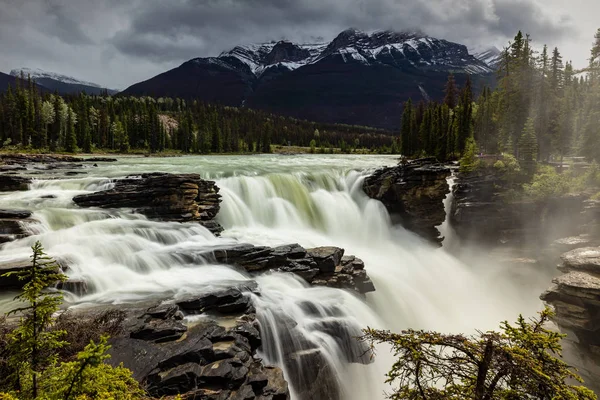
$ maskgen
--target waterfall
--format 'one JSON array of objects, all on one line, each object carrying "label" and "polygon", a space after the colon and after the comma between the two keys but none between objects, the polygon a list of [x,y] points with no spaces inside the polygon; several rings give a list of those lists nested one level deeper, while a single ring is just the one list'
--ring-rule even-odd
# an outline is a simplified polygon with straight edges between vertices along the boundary
[{"label": "waterfall", "polygon": [[[456,259],[445,250],[432,247],[415,235],[390,223],[389,215],[381,203],[368,198],[362,191],[362,184],[368,170],[395,162],[392,158],[369,156],[343,157],[295,156],[294,157],[185,157],[167,161],[160,159],[121,160],[119,164],[97,169],[87,178],[34,181],[29,191],[0,194],[0,208],[30,209],[39,223],[31,228],[34,236],[3,245],[0,251],[0,263],[29,259],[31,244],[40,239],[49,255],[69,265],[68,276],[88,282],[90,293],[79,298],[68,297],[71,306],[80,307],[90,303],[121,303],[150,298],[177,298],[228,282],[250,280],[248,275],[226,265],[217,265],[197,255],[218,245],[241,242],[269,246],[298,243],[305,247],[337,246],[362,259],[377,290],[363,300],[351,293],[329,288],[311,288],[297,278],[279,272],[257,277],[261,295],[254,298],[263,337],[262,358],[282,366],[297,398],[311,396],[301,391],[315,382],[327,385],[331,398],[356,400],[383,398],[385,374],[393,362],[385,350],[379,351],[373,365],[361,358],[360,345],[354,338],[367,326],[398,331],[409,327],[456,332],[471,332],[475,329],[495,329],[501,320],[515,318],[519,313],[532,314],[540,308],[537,293],[523,292],[506,276],[500,274],[489,280],[488,265],[468,265]],[[216,180],[224,200],[218,220],[227,229],[219,239],[199,225],[150,221],[130,210],[110,211],[78,208],[70,201],[74,195],[110,188],[114,177],[127,173],[158,171],[194,173]],[[7,302],[0,298],[1,307],[8,307]],[[448,235],[448,226],[440,227]],[[452,201],[449,194],[445,207]]]}]

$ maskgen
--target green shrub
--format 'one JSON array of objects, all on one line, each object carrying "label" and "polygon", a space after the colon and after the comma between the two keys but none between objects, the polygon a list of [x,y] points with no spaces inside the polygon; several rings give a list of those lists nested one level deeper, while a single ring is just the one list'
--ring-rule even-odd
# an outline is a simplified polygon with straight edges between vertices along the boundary
[{"label": "green shrub", "polygon": [[462,157],[459,161],[460,165],[459,172],[472,172],[476,170],[482,166],[482,162],[477,157],[477,145],[473,137],[467,139],[465,146],[465,150]]},{"label": "green shrub", "polygon": [[567,174],[559,174],[553,167],[544,165],[539,165],[536,172],[533,176],[531,183],[522,185],[526,196],[534,200],[541,200],[552,197],[566,194],[571,192],[573,188],[573,182],[572,177]]}]

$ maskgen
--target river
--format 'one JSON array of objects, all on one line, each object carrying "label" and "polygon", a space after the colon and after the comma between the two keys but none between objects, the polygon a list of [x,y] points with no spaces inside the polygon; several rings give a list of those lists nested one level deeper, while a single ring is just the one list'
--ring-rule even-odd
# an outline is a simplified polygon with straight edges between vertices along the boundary
[{"label": "river", "polygon": [[[342,399],[383,399],[384,372],[391,366],[391,358],[380,350],[376,362],[369,366],[344,364],[336,342],[315,328],[317,322],[330,318],[342,319],[352,326],[385,328],[398,331],[407,327],[457,332],[495,329],[503,319],[514,320],[520,313],[531,315],[543,307],[537,296],[550,282],[534,277],[520,280],[487,257],[474,262],[460,261],[443,248],[435,248],[400,227],[393,227],[383,204],[368,198],[361,189],[364,176],[378,167],[396,164],[396,158],[388,156],[257,155],[253,156],[196,156],[173,158],[148,158],[126,157],[85,170],[88,174],[76,177],[53,179],[43,174],[37,176],[29,191],[0,194],[0,208],[32,210],[41,223],[33,226],[34,236],[6,244],[0,250],[0,263],[29,258],[31,245],[39,239],[51,257],[68,262],[68,276],[88,281],[92,293],[80,298],[68,296],[69,306],[78,307],[98,303],[125,303],[153,297],[176,298],[233,280],[248,280],[248,276],[226,265],[190,264],[181,254],[211,247],[217,244],[239,242],[260,245],[300,244],[307,247],[336,245],[363,260],[376,288],[364,301],[350,293],[335,289],[309,287],[298,279],[285,274],[270,274],[257,278],[262,295],[255,302],[263,330],[263,357],[269,362],[280,363],[281,349],[293,344],[283,341],[277,316],[283,314],[297,322],[306,338],[318,344],[327,356],[344,390]],[[76,195],[110,188],[114,178],[144,172],[198,173],[204,178],[218,181],[223,201],[218,219],[226,231],[218,238],[199,225],[150,221],[132,212],[79,209],[71,200]],[[0,302],[0,307],[10,307],[7,293]],[[307,301],[318,309],[318,313],[306,311]],[[451,227],[443,226],[443,232],[451,237]]]}]

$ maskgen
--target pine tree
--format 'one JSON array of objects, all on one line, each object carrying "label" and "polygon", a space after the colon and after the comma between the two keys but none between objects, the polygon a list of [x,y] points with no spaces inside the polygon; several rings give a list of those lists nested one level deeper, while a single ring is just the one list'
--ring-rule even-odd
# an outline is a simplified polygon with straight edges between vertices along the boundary
[{"label": "pine tree", "polygon": [[62,301],[62,296],[59,292],[46,290],[58,282],[64,282],[67,278],[53,260],[45,254],[41,242],[37,241],[32,248],[33,252],[31,265],[21,271],[5,273],[4,277],[17,276],[19,280],[25,282],[21,293],[15,299],[24,302],[25,306],[12,310],[9,314],[25,313],[19,325],[9,336],[10,364],[16,367],[16,377],[17,387],[20,387],[19,380],[27,369],[31,370],[33,381],[31,394],[34,399],[38,397],[38,376],[45,368],[56,361],[55,350],[64,346],[65,342],[61,340],[66,332],[48,329],[54,322],[53,314],[57,312]]},{"label": "pine tree", "polygon": [[451,110],[456,106],[456,99],[458,94],[458,90],[456,86],[455,79],[453,74],[449,74],[447,82],[445,88],[445,95],[444,102]]},{"label": "pine tree", "polygon": [[77,139],[75,129],[75,116],[72,110],[68,109],[67,112],[68,115],[67,120],[65,142],[65,151],[71,153],[77,152]]}]

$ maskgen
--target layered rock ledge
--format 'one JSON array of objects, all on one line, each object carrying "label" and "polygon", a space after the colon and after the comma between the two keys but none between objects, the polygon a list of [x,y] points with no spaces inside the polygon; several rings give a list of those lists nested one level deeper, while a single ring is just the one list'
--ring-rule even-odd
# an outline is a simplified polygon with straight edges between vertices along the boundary
[{"label": "layered rock ledge", "polygon": [[418,234],[430,241],[439,244],[443,239],[436,227],[444,222],[446,215],[443,202],[450,190],[447,180],[451,173],[451,169],[447,166],[439,163],[433,158],[425,158],[399,164],[395,166],[381,169],[365,179],[363,186],[365,193],[370,197],[381,201],[389,212],[393,223],[397,223]]},{"label": "layered rock ledge", "polygon": [[203,180],[198,174],[184,174],[150,173],[118,179],[112,189],[74,197],[74,202],[81,207],[118,208],[129,208],[154,220],[182,222],[198,222],[215,234],[222,232],[222,228],[214,219],[220,209],[221,196],[218,194],[219,190],[214,181]]},{"label": "layered rock ledge", "polygon": [[[269,271],[293,273],[314,286],[324,286],[336,288],[353,290],[362,295],[376,290],[366,271],[363,261],[353,256],[344,256],[344,249],[333,247],[325,247],[306,249],[297,244],[281,246],[273,248],[248,244],[242,244],[231,247],[221,247],[193,254],[197,258],[189,261],[221,263],[239,267],[254,275]],[[181,254],[185,257],[191,255]]]},{"label": "layered rock ledge", "polygon": [[[580,370],[586,382],[592,384],[600,382],[600,247],[588,247],[572,250],[562,255],[562,265],[558,268],[565,273],[553,280],[554,285],[541,295],[541,299],[554,307],[556,313],[555,320],[561,331],[567,334],[567,344],[574,348],[570,353],[579,357],[576,365]],[[595,386],[594,390],[599,390],[600,388]]]}]

